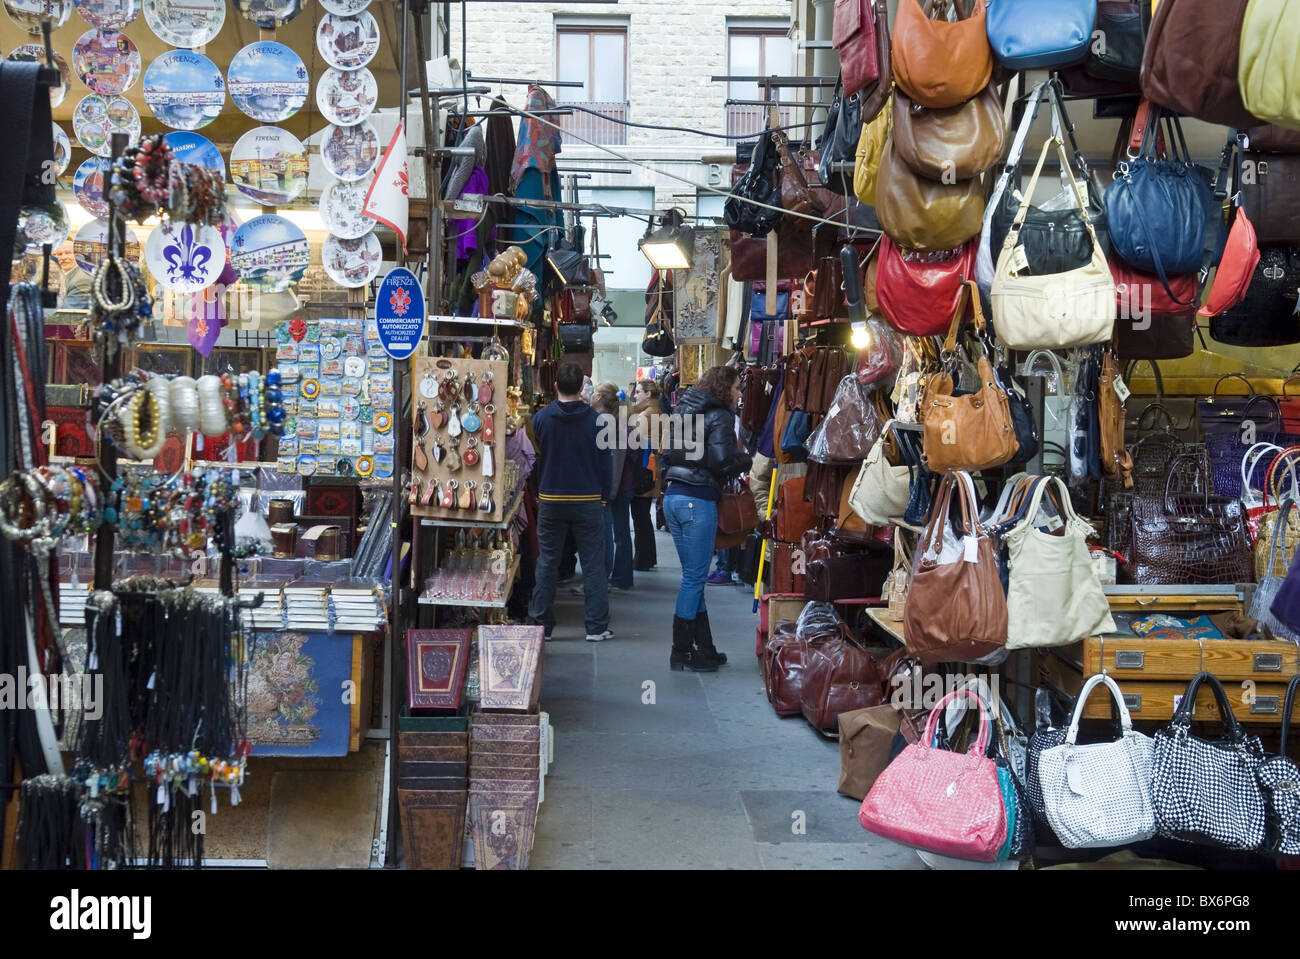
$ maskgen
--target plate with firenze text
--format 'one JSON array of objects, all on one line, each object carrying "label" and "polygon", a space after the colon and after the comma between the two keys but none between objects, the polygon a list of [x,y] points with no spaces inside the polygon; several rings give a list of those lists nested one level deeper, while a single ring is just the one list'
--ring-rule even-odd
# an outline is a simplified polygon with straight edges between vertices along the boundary
[{"label": "plate with firenze text", "polygon": [[146,22],[156,36],[171,46],[189,48],[204,46],[218,35],[224,22],[226,9],[225,0],[143,0],[143,10]]},{"label": "plate with firenze text", "polygon": [[126,92],[140,76],[141,62],[139,51],[129,37],[117,31],[96,29],[86,32],[76,42],[73,53],[73,67],[79,79],[93,92],[106,95],[117,95]]},{"label": "plate with firenze text", "polygon": [[189,50],[172,50],[155,59],[145,72],[143,86],[144,99],[155,117],[169,127],[182,130],[196,130],[209,124],[219,116],[226,100],[225,82],[219,69],[208,57]]},{"label": "plate with firenze text", "polygon": [[174,158],[180,162],[209,168],[220,172],[224,181],[226,170],[225,162],[217,147],[203,135],[190,131],[173,131],[165,134],[164,139],[172,150]]},{"label": "plate with firenze text", "polygon": [[239,109],[249,116],[264,123],[278,123],[294,115],[306,103],[310,89],[308,72],[302,60],[290,47],[278,42],[264,41],[250,44],[239,51],[231,62],[227,76],[229,93]]}]

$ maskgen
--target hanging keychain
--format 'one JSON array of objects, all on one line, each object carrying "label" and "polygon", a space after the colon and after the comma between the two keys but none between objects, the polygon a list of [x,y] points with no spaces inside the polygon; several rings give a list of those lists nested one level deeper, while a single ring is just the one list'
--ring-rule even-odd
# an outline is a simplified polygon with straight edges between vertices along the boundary
[{"label": "hanging keychain", "polygon": [[459,414],[459,407],[458,404],[451,408],[447,431],[452,438],[458,437],[462,431],[462,423]]},{"label": "hanging keychain", "polygon": [[468,441],[468,446],[466,451],[462,457],[463,464],[467,467],[472,468],[478,464],[479,460],[479,455],[477,447],[477,439],[471,435]]},{"label": "hanging keychain", "polygon": [[467,432],[472,433],[477,432],[482,425],[482,421],[477,412],[476,408],[476,404],[471,404],[465,415],[460,421],[462,429]]},{"label": "hanging keychain", "polygon": [[458,502],[458,508],[462,510],[469,510],[473,509],[474,503],[473,492],[476,486],[475,481],[467,481],[460,494]]},{"label": "hanging keychain", "polygon": [[472,402],[475,396],[474,373],[468,372],[464,384],[464,397],[466,402]]},{"label": "hanging keychain", "polygon": [[438,481],[436,477],[431,477],[428,483],[424,494],[421,500],[421,505],[428,506],[431,504],[436,505],[440,501],[441,495]]},{"label": "hanging keychain", "polygon": [[461,468],[462,462],[462,458],[459,449],[459,438],[452,441],[451,447],[447,450],[445,458],[445,465],[448,471],[455,472]]},{"label": "hanging keychain", "polygon": [[491,500],[490,493],[493,488],[493,484],[489,482],[484,482],[481,487],[481,493],[478,505],[479,512],[489,513],[494,510],[494,505]]},{"label": "hanging keychain", "polygon": [[492,477],[494,473],[494,468],[492,450],[492,446],[486,442],[482,449],[482,475],[486,478]]},{"label": "hanging keychain", "polygon": [[442,463],[446,455],[446,449],[441,442],[435,439],[433,458],[435,463]]},{"label": "hanging keychain", "polygon": [[439,389],[439,385],[432,369],[428,369],[421,381],[419,389],[421,395],[427,399],[431,399],[438,395]]},{"label": "hanging keychain", "polygon": [[450,479],[443,489],[441,501],[441,506],[445,509],[455,509],[455,490],[458,484],[454,479]]},{"label": "hanging keychain", "polygon": [[483,427],[482,439],[485,445],[493,443],[494,439],[494,427],[495,407],[491,404],[487,404],[484,410]]},{"label": "hanging keychain", "polygon": [[432,423],[434,428],[439,430],[444,428],[447,424],[448,417],[446,407],[441,398],[436,401]]},{"label": "hanging keychain", "polygon": [[477,395],[478,402],[485,406],[492,402],[494,393],[493,374],[490,370],[484,372],[478,386]]},{"label": "hanging keychain", "polygon": [[415,505],[419,499],[420,485],[420,481],[418,477],[412,479],[410,490],[408,497],[408,504]]}]

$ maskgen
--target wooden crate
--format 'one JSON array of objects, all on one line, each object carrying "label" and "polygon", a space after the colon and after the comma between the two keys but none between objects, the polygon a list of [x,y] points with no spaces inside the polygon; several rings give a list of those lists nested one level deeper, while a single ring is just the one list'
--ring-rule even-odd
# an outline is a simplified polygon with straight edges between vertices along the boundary
[{"label": "wooden crate", "polygon": [[1093,638],[1084,641],[1084,671],[1090,676],[1104,669],[1118,681],[1127,680],[1149,681],[1164,680],[1188,682],[1201,670],[1210,672],[1227,686],[1240,681],[1285,682],[1300,671],[1300,647],[1288,642],[1278,641],[1226,639],[1189,640],[1173,639]]},{"label": "wooden crate", "polygon": [[[1187,688],[1187,682],[1137,682],[1116,678],[1133,720],[1166,722],[1171,719]],[[1223,683],[1234,716],[1241,722],[1280,724],[1286,683],[1255,683],[1248,681]],[[1221,723],[1221,716],[1213,692],[1205,685],[1198,692],[1193,718],[1196,722]],[[1110,697],[1096,690],[1085,706],[1083,718],[1105,720],[1111,717]]]}]

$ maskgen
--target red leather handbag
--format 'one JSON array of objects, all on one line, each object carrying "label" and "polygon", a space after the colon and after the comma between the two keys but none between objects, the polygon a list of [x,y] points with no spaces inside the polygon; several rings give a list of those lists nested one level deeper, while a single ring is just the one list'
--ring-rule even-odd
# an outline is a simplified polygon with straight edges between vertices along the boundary
[{"label": "red leather handbag", "polygon": [[872,0],[835,0],[833,19],[832,45],[838,51],[845,99],[850,97],[877,79],[881,73],[877,47],[877,33]]},{"label": "red leather handbag", "polygon": [[1300,376],[1292,375],[1282,385],[1283,395],[1277,398],[1281,414],[1282,433],[1292,436],[1300,435],[1300,397],[1290,397],[1287,393],[1287,387],[1289,383],[1299,378]]},{"label": "red leather handbag", "polygon": [[1244,299],[1261,256],[1254,227],[1243,207],[1236,207],[1233,221],[1207,302],[1199,311],[1199,316],[1212,317],[1238,304]]},{"label": "red leather handbag", "polygon": [[1117,257],[1112,256],[1107,261],[1115,283],[1118,315],[1121,320],[1141,316],[1146,309],[1159,314],[1183,312],[1196,302],[1198,290],[1198,276],[1194,273],[1168,277],[1169,288],[1177,299],[1171,298],[1158,277],[1136,270]]},{"label": "red leather handbag", "polygon": [[905,255],[887,234],[881,237],[876,282],[876,291],[881,311],[889,324],[903,334],[915,336],[939,335],[946,332],[959,303],[965,279],[974,279],[978,237],[967,242],[941,259],[932,253]]}]

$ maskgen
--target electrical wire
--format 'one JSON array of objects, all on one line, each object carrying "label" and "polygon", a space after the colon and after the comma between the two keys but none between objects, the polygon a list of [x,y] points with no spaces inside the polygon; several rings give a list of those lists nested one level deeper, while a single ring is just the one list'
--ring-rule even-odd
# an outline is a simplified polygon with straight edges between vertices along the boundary
[{"label": "electrical wire", "polygon": [[[585,107],[570,101],[564,101],[558,105],[565,109],[572,109],[598,117],[623,126],[669,132],[683,132],[705,137],[730,140],[743,140],[757,138],[766,133],[790,130],[803,130],[819,125],[811,122],[768,128],[758,133],[736,134],[723,134],[683,127],[641,123],[609,116],[597,110]],[[777,103],[772,104],[776,106],[781,106]]]}]

